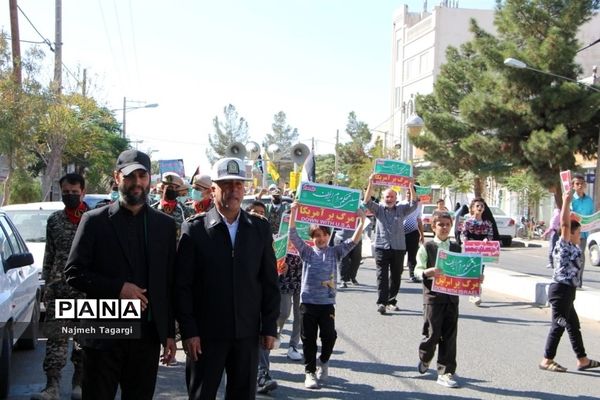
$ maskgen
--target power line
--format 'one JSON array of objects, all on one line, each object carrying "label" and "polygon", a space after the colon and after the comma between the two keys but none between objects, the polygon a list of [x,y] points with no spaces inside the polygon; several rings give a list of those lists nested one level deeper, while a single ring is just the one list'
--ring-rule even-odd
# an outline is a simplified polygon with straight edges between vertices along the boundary
[{"label": "power line", "polygon": [[118,68],[115,55],[110,38],[110,36],[107,27],[103,9],[102,6],[102,0],[98,0],[98,4],[99,6],[103,24],[104,29],[108,44],[109,48],[112,58],[114,67],[119,79],[121,85],[122,87],[122,78]]},{"label": "power line", "polygon": [[129,81],[128,77],[129,77],[128,67],[126,53],[125,48],[123,42],[123,38],[121,30],[120,21],[120,20],[117,7],[116,0],[113,0],[113,7],[117,26],[117,30],[121,47],[122,55],[122,60],[124,64],[124,72],[125,78],[127,82]]},{"label": "power line", "polygon": [[140,76],[138,60],[135,33],[135,27],[133,17],[132,4],[131,0],[129,0],[129,12],[131,29],[132,39],[134,58],[134,63],[136,72],[136,76],[137,84],[138,88],[141,87],[140,82]]},{"label": "power line", "polygon": [[35,31],[41,38],[44,41],[42,42],[46,44],[49,46],[50,50],[54,52],[54,49],[51,41],[41,34],[40,32],[21,8],[17,4],[17,8]]}]

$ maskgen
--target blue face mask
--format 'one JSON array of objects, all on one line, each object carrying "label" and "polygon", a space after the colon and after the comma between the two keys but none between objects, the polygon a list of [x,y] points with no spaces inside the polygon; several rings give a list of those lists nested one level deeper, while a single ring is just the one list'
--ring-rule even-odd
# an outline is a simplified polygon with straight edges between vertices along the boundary
[{"label": "blue face mask", "polygon": [[194,201],[198,201],[198,202],[203,200],[203,194],[201,191],[194,189],[192,189],[191,192],[191,197]]},{"label": "blue face mask", "polygon": [[113,200],[113,202],[118,200],[119,198],[119,192],[117,191],[111,191],[110,198],[112,202]]}]

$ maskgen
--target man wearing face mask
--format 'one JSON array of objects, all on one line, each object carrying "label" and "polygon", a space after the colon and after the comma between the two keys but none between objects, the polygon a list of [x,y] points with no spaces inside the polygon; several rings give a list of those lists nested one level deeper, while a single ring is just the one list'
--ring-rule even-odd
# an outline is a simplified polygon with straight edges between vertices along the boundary
[{"label": "man wearing face mask", "polygon": [[[290,204],[282,202],[282,191],[275,184],[271,184],[268,189],[268,192],[271,196],[271,202],[266,204],[266,216],[271,226],[271,229],[274,234],[278,233],[281,220],[284,213],[290,208]],[[262,196],[265,192],[264,188],[257,197],[257,200],[261,200]]]},{"label": "man wearing face mask", "polygon": [[[85,180],[81,175],[72,173],[64,175],[59,181],[63,201],[65,208],[51,214],[47,221],[45,253],[43,263],[43,278],[46,283],[44,295],[44,301],[46,308],[46,318],[45,333],[48,339],[46,343],[46,353],[43,364],[44,371],[47,377],[47,385],[42,392],[35,394],[30,398],[47,400],[60,398],[60,387],[61,371],[65,367],[68,353],[69,335],[62,334],[55,318],[55,299],[69,299],[85,298],[84,294],[68,285],[64,276],[64,271],[71,246],[82,215],[88,210],[88,206],[83,201],[85,193]],[[73,338],[73,347],[71,355],[71,360],[74,366],[74,373],[72,379],[72,399],[81,398],[82,359],[81,344],[77,338]]]},{"label": "man wearing face mask", "polygon": [[214,206],[212,192],[212,178],[208,175],[197,175],[193,178],[191,194],[191,202],[190,206],[193,210],[195,214],[206,212]]},{"label": "man wearing face mask", "polygon": [[175,220],[177,228],[177,237],[179,237],[180,229],[181,225],[185,219],[185,213],[182,206],[177,199],[179,190],[185,186],[183,179],[177,174],[173,172],[167,172],[162,175],[160,184],[162,189],[162,195],[160,200],[151,205],[151,207],[160,211],[170,216]]}]

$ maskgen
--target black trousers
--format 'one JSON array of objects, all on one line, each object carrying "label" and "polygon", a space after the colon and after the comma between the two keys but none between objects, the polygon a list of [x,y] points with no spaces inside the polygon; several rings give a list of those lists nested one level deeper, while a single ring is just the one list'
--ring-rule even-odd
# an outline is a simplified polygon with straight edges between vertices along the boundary
[{"label": "black trousers", "polygon": [[321,339],[321,352],[320,359],[322,363],[327,363],[331,356],[337,336],[335,328],[335,308],[333,304],[329,305],[312,304],[300,303],[301,329],[301,337],[303,345],[305,370],[306,373],[314,373],[316,370],[317,336],[318,332]]},{"label": "black trousers", "polygon": [[241,339],[201,339],[201,346],[202,353],[197,361],[192,361],[188,356],[186,362],[186,382],[190,400],[207,399],[215,400],[224,370],[227,374],[227,381],[225,399],[232,400],[254,399],[256,395],[256,380],[258,365],[258,346],[259,340],[258,336]]},{"label": "black trousers", "polygon": [[345,282],[352,281],[350,280],[356,279],[358,269],[359,269],[361,258],[362,260],[362,240],[340,261],[340,279]]},{"label": "black trousers", "polygon": [[404,256],[406,251],[402,250],[382,249],[376,248],[375,251],[378,297],[377,304],[381,304],[386,305],[391,304],[395,305],[397,303],[396,299],[400,286],[401,275],[403,271],[403,264]]},{"label": "black trousers", "polygon": [[416,255],[419,248],[419,243],[420,235],[419,230],[416,230],[405,234],[405,238],[407,259],[407,265],[409,272],[409,277],[414,277],[414,271],[416,264]]},{"label": "black trousers", "polygon": [[157,338],[147,339],[115,340],[114,346],[107,350],[100,350],[84,346],[82,393],[83,399],[90,400],[114,400],[119,384],[121,389],[121,400],[135,400],[152,399],[154,393],[160,353],[160,344]]},{"label": "black trousers", "polygon": [[437,369],[438,374],[442,375],[448,373],[454,374],[456,370],[456,342],[458,322],[458,303],[444,303],[440,304],[428,304],[424,305],[424,322],[423,331],[424,337],[419,346],[419,357],[421,361],[429,363],[433,358],[437,345],[438,349]]},{"label": "black trousers", "polygon": [[565,329],[567,330],[571,344],[577,358],[581,358],[586,356],[578,316],[573,304],[575,298],[576,288],[568,285],[557,283],[553,283],[549,285],[548,293],[549,301],[552,311],[552,324],[547,339],[545,347],[544,357],[548,359],[554,359],[560,340]]}]

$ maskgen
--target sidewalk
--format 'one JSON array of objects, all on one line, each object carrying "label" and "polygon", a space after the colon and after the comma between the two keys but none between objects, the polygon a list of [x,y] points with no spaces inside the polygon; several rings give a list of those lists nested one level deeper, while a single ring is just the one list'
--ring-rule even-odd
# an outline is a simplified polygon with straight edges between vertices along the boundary
[{"label": "sidewalk", "polygon": [[[485,280],[482,286],[484,290],[489,290],[520,299],[536,304],[544,306],[548,306],[548,286],[552,281],[547,278],[521,273],[496,266],[492,264],[486,266],[485,273]],[[578,290],[576,295],[575,306],[579,317],[588,319],[600,322],[600,291],[585,286]],[[534,240],[514,239],[513,244],[514,247],[548,247],[548,241]],[[363,257],[372,257],[371,241],[365,236],[363,240],[363,245],[362,249]]]}]

